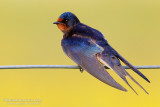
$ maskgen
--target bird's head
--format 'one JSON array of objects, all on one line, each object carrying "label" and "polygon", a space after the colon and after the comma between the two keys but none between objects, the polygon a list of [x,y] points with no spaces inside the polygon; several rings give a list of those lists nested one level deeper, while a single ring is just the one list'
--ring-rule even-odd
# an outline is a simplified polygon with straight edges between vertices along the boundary
[{"label": "bird's head", "polygon": [[61,14],[56,23],[55,21],[53,24],[57,24],[58,28],[63,32],[71,31],[69,30],[74,27],[77,23],[80,23],[79,19],[72,13],[70,12],[66,12],[62,14]]}]

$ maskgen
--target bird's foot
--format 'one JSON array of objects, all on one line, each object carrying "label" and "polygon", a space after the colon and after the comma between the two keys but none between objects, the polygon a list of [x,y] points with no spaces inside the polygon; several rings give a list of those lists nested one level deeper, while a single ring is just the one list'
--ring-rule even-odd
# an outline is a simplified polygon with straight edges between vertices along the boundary
[{"label": "bird's foot", "polygon": [[80,69],[80,72],[83,73],[84,69],[80,66],[79,65]]}]

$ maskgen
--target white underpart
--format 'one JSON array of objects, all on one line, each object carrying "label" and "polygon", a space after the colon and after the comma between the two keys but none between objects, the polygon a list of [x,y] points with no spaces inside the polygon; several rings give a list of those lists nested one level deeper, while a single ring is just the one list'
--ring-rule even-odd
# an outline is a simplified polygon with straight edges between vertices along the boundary
[{"label": "white underpart", "polygon": [[99,57],[96,58],[101,62],[101,63],[105,65],[109,68],[114,71],[106,62]]}]

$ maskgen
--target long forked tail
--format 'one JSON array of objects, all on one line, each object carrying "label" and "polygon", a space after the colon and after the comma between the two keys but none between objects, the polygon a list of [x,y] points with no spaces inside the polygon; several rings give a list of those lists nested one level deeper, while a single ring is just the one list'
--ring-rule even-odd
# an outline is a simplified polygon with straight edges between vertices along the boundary
[{"label": "long forked tail", "polygon": [[[148,94],[149,94],[136,80],[124,69],[121,65],[117,66],[118,65],[115,65],[111,68],[126,82],[126,84],[138,95],[137,93],[128,82],[126,78],[127,75],[132,81],[133,81],[140,87]],[[123,72],[123,76],[122,74]]]},{"label": "long forked tail", "polygon": [[148,94],[148,93],[135,79],[123,68],[121,64],[118,65],[112,62],[119,61],[117,58],[107,57],[102,57],[104,58],[100,57],[97,57],[97,58],[100,62],[108,67],[117,73],[125,82],[133,91],[137,94],[137,93],[131,86],[128,82],[126,78],[127,75],[132,81],[133,81],[140,87]]},{"label": "long forked tail", "polygon": [[148,82],[150,83],[150,82],[146,76],[145,76],[138,70],[132,65],[124,58],[117,52],[115,53],[117,53],[116,56],[124,63],[135,72],[144,79]]}]

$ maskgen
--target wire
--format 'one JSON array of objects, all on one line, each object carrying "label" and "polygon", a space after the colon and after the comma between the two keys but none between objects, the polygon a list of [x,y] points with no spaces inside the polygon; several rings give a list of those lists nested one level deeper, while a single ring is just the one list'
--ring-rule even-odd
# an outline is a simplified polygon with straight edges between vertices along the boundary
[{"label": "wire", "polygon": [[[80,66],[70,65],[10,65],[8,66],[0,66],[0,69],[38,69],[42,68],[57,69],[81,69]],[[140,69],[160,69],[160,65],[145,65],[141,66],[135,66],[135,68]],[[131,69],[127,66],[122,66],[126,69]],[[106,69],[110,69],[108,68],[105,66]]]}]

